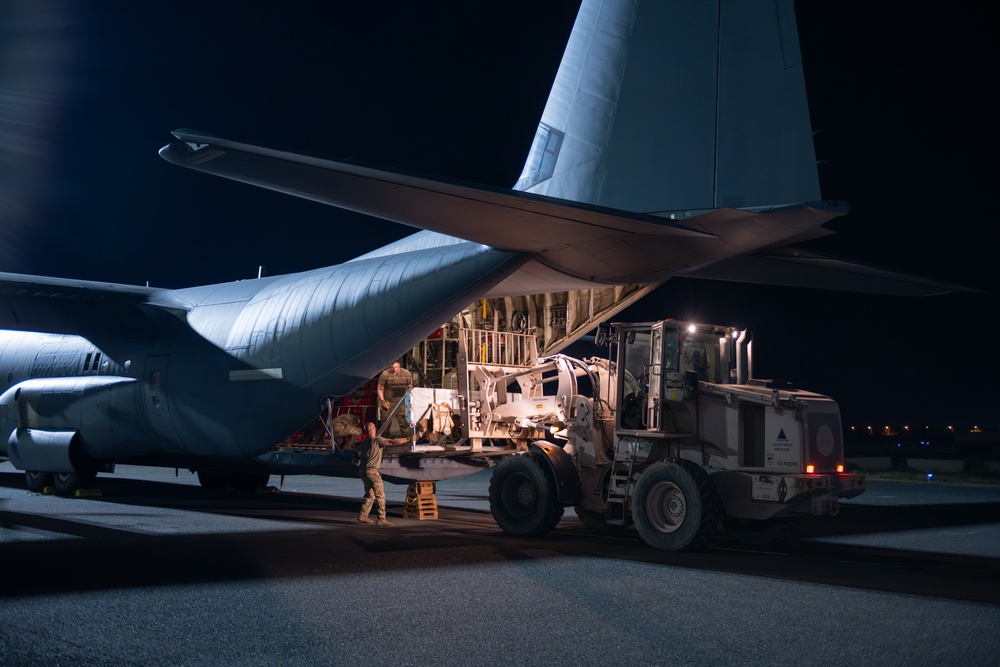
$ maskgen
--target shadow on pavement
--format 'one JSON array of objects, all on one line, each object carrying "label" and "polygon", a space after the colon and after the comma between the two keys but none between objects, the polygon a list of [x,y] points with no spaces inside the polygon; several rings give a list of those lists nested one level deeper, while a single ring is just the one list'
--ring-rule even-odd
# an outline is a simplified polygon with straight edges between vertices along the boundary
[{"label": "shadow on pavement", "polygon": [[[701,552],[663,552],[649,548],[631,531],[615,534],[588,532],[569,510],[558,529],[541,538],[518,538],[501,533],[488,512],[442,506],[439,521],[401,520],[402,504],[388,504],[396,528],[377,528],[356,523],[357,500],[315,494],[210,492],[196,486],[120,478],[100,479],[103,495],[72,502],[140,506],[281,522],[287,525],[275,530],[262,523],[249,530],[235,526],[224,533],[147,534],[99,525],[96,520],[29,514],[0,507],[0,524],[16,530],[20,528],[57,533],[61,538],[0,542],[0,598],[86,590],[178,585],[285,577],[334,576],[548,558],[592,558],[615,559],[736,574],[993,603],[1000,603],[1000,559],[793,541],[785,544],[750,547],[722,537]],[[803,536],[872,533],[983,523],[1000,523],[1000,503],[914,506],[849,506],[835,519],[806,521]],[[0,473],[0,485],[22,489],[20,476]]]}]

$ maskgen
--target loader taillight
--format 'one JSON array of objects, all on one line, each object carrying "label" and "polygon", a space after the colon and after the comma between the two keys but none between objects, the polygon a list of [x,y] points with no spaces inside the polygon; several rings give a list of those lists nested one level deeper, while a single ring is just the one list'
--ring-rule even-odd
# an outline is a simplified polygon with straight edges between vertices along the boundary
[{"label": "loader taillight", "polygon": [[836,472],[839,473],[844,473],[845,469],[845,468],[844,464],[838,464],[836,467]]},{"label": "loader taillight", "polygon": [[806,467],[805,471],[807,474],[811,474],[815,473],[815,466],[812,464],[807,464]]}]

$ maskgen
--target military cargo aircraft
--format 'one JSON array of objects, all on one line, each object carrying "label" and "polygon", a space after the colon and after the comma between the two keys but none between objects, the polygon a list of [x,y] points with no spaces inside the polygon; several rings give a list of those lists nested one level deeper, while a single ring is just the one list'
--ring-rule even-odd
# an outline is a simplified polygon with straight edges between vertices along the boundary
[{"label": "military cargo aircraft", "polygon": [[194,130],[179,130],[159,154],[170,163],[415,227],[423,231],[341,264],[287,275],[181,289],[167,289],[0,273],[0,454],[24,472],[29,489],[52,485],[67,494],[118,463],[186,468],[207,473],[222,472],[251,483],[263,473],[257,457],[314,417],[323,399],[345,395],[372,377],[430,331],[479,299],[612,290],[628,285],[628,296],[581,320],[573,332],[585,331],[674,276],[903,294],[932,294],[949,286],[819,256],[793,244],[830,233],[823,224],[847,212],[845,203],[821,200],[792,1],[695,3],[628,0],[583,0],[521,176],[512,190],[483,187],[239,143]]}]

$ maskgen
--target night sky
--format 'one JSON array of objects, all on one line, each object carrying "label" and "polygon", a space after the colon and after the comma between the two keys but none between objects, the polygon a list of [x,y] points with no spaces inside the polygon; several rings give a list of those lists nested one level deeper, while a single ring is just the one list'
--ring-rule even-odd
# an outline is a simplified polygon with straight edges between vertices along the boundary
[{"label": "night sky", "polygon": [[[407,234],[413,230],[171,166],[155,154],[175,128],[192,127],[235,140],[496,186],[511,187],[521,169],[576,11],[579,0],[326,3],[234,3],[231,11],[203,2],[133,3],[9,0],[0,6],[0,270],[114,282],[179,287],[253,277],[262,263],[271,275],[335,264]],[[998,262],[992,210],[997,146],[991,90],[997,58],[987,26],[994,23],[985,4],[962,3],[932,12],[885,3],[809,0],[796,3],[824,197],[850,202],[851,213],[830,225],[838,235],[810,243],[813,250],[986,290],[918,300],[686,280],[673,280],[617,319],[673,317],[748,327],[755,333],[757,375],[785,378],[839,400],[846,424],[1000,427],[1000,355],[992,339],[1000,327]]]}]

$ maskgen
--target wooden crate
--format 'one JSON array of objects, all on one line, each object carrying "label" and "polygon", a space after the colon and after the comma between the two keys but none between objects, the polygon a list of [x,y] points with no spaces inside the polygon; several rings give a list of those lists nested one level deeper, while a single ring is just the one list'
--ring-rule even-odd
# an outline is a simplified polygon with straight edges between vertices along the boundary
[{"label": "wooden crate", "polygon": [[435,491],[435,482],[414,481],[409,484],[404,506],[403,517],[407,519],[428,520],[438,519],[438,512]]}]

